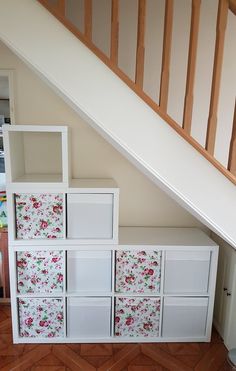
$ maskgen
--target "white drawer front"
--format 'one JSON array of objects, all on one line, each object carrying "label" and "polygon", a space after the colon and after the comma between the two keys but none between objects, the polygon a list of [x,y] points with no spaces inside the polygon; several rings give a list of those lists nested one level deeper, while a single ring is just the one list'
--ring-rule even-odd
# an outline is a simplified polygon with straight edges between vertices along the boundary
[{"label": "white drawer front", "polygon": [[69,298],[67,306],[67,333],[68,337],[75,338],[88,338],[92,337],[96,338],[103,337],[109,337],[111,332],[111,298]]},{"label": "white drawer front", "polygon": [[113,236],[113,194],[67,194],[67,226],[68,224],[67,238],[78,239],[111,239]]},{"label": "white drawer front", "polygon": [[67,290],[70,292],[93,291],[111,291],[111,251],[67,251]]},{"label": "white drawer front", "polygon": [[203,294],[208,292],[209,271],[210,267],[210,251],[202,251],[198,252],[194,251],[181,251],[175,252],[171,251],[167,251],[165,261],[165,270],[164,291],[166,294],[189,293],[198,293]]},{"label": "white drawer front", "polygon": [[166,297],[164,300],[163,316],[163,320],[162,337],[178,337],[182,338],[187,337],[204,337],[206,330],[206,324],[208,304],[208,298],[188,298]]}]

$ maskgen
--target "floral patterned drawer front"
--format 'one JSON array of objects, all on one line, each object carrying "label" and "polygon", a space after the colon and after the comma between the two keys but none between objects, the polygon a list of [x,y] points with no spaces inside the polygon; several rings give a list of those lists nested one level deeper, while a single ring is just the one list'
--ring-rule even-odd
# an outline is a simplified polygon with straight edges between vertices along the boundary
[{"label": "floral patterned drawer front", "polygon": [[159,337],[160,306],[160,298],[130,298],[120,298],[116,298],[115,321],[115,336],[142,337]]},{"label": "floral patterned drawer front", "polygon": [[25,251],[23,252],[17,252],[17,280],[18,278],[17,286],[19,294],[32,293],[49,293],[62,292],[63,288],[63,255],[62,251]]},{"label": "floral patterned drawer front", "polygon": [[62,337],[64,336],[63,306],[63,303],[62,299],[50,298],[45,299],[43,298],[26,298],[22,299],[19,299],[19,317],[20,337],[37,337],[41,338]]},{"label": "floral patterned drawer front", "polygon": [[116,292],[150,293],[160,293],[161,265],[161,251],[152,251],[148,250],[146,251],[116,251]]},{"label": "floral patterned drawer front", "polygon": [[63,194],[15,194],[16,222],[16,234],[18,239],[44,239],[63,238]]}]

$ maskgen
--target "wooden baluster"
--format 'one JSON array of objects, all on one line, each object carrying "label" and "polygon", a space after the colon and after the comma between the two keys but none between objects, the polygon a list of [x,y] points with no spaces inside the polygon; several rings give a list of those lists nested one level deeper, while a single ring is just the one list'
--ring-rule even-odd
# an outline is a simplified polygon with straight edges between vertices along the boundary
[{"label": "wooden baluster", "polygon": [[119,25],[119,0],[112,0],[112,7],[111,26],[111,41],[110,54],[110,58],[112,63],[117,66],[118,64],[118,45]]},{"label": "wooden baluster", "polygon": [[141,89],[143,88],[144,68],[145,45],[145,26],[146,4],[146,0],[139,0],[138,11],[138,20],[137,41],[136,61],[136,65],[135,82]]},{"label": "wooden baluster", "polygon": [[230,145],[229,155],[228,166],[228,170],[236,176],[236,100],[235,102],[234,116],[233,120],[232,133]]},{"label": "wooden baluster", "polygon": [[218,14],[217,19],[216,36],[215,49],[214,62],[212,82],[211,93],[210,107],[209,112],[208,124],[206,142],[206,149],[212,156],[214,153],[215,141],[217,125],[217,115],[219,96],[221,76],[223,59],[225,32],[227,20],[228,6],[228,0],[219,0]]},{"label": "wooden baluster", "polygon": [[165,9],[164,35],[163,40],[162,66],[161,74],[160,93],[160,102],[159,104],[162,111],[165,112],[167,111],[168,94],[169,86],[169,71],[171,52],[172,33],[173,19],[173,0],[166,0]]},{"label": "wooden baluster", "polygon": [[90,41],[92,41],[92,0],[84,0],[84,33],[86,38]]},{"label": "wooden baluster", "polygon": [[58,11],[60,15],[65,16],[65,0],[58,0]]},{"label": "wooden baluster", "polygon": [[184,104],[183,127],[186,132],[190,135],[191,129],[192,116],[193,104],[193,95],[195,76],[196,62],[197,52],[198,34],[199,30],[200,10],[201,0],[192,0],[192,9],[191,22],[190,39],[189,44],[188,63],[187,74],[186,85],[185,100]]}]

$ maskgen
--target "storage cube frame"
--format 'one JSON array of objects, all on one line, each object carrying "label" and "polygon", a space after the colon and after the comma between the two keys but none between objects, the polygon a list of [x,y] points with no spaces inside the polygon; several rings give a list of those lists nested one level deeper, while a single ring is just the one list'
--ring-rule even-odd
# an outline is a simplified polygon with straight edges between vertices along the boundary
[{"label": "storage cube frame", "polygon": [[[113,180],[101,180],[69,179],[68,146],[67,127],[15,125],[4,129],[4,139],[6,144],[8,216],[9,220],[9,252],[13,334],[13,343],[116,343],[123,342],[210,341],[211,332],[218,251],[218,246],[200,230],[188,228],[160,228],[128,227],[120,228],[118,239],[119,189]],[[23,177],[23,180],[15,179],[14,172],[17,164],[12,163],[11,156],[13,152],[9,133],[20,134],[26,132],[61,133],[61,143],[62,169],[60,178],[42,175]],[[73,215],[68,216],[67,194],[72,201],[78,196],[79,201],[85,194],[85,213],[88,199],[96,199],[98,204],[106,205],[106,199],[112,199],[111,223],[107,219],[108,225],[112,225],[112,235],[96,238],[88,236],[80,238],[73,231],[69,239],[67,234],[68,228],[67,222]],[[165,316],[165,303],[175,298],[183,304],[188,298],[192,303],[208,302],[204,331],[199,335],[193,333],[187,336],[183,333],[176,336],[163,336],[163,316]],[[90,256],[94,252],[110,256],[106,267],[111,282],[99,290],[91,285],[84,289],[78,285],[78,290],[70,290],[68,278],[68,269],[72,269],[67,258],[77,253],[78,257],[84,254]],[[34,208],[38,208],[39,199],[46,195],[61,195],[60,205],[62,213],[63,234],[56,235],[41,233],[38,229],[45,231],[50,223],[50,217],[46,220],[44,210],[34,221],[34,226],[37,230],[36,237],[32,233],[32,226],[26,226],[30,231],[29,238],[16,231],[16,222],[29,218],[27,213],[19,213],[16,209],[15,195],[29,195],[19,199],[27,206],[27,202],[35,202]],[[181,280],[176,290],[166,290],[167,278],[171,287],[174,275],[171,279],[171,269],[166,278],[168,257],[176,255],[186,261],[191,253],[195,264],[200,254],[209,257],[208,271],[205,270],[204,287],[208,289],[196,291],[196,287],[184,292],[181,288]],[[91,322],[97,323],[96,311],[93,312],[92,304],[104,306],[104,322],[110,329],[109,337],[99,332],[91,336],[67,336],[70,332],[69,303],[87,306],[91,303]],[[53,306],[61,302],[63,315],[59,310],[58,317],[53,318],[51,322],[36,312],[46,303]],[[116,325],[118,303],[124,303],[130,311],[141,311],[143,315],[134,317],[128,313],[119,318],[120,325]],[[26,277],[24,267],[25,256],[32,269]],[[62,264],[57,272],[52,263],[57,263],[58,256],[62,256]],[[190,269],[186,275],[194,282]],[[99,274],[94,267],[94,280]],[[17,264],[17,255],[24,260],[18,260],[19,270]],[[23,142],[22,137],[17,145],[21,146]],[[97,219],[90,218],[88,209],[88,220],[92,221]],[[63,281],[57,286],[56,279]],[[105,306],[105,302],[110,303],[110,307]],[[56,318],[61,323],[57,327]],[[149,256],[146,263],[144,256]],[[43,276],[48,272],[48,279]],[[91,194],[97,197],[86,197]],[[20,285],[26,286],[20,290]],[[56,229],[61,227],[54,225]],[[119,328],[120,334],[116,334]],[[32,309],[34,314],[30,315]]]}]

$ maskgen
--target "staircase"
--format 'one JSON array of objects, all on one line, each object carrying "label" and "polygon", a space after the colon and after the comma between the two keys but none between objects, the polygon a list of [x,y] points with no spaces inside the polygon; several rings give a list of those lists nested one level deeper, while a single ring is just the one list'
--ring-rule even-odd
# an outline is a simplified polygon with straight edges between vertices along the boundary
[{"label": "staircase", "polygon": [[[228,12],[235,11],[235,1],[220,0],[217,21],[216,48],[214,62],[208,125],[205,147],[191,136],[191,126],[195,67],[200,6],[200,1],[193,1],[191,10],[190,41],[186,81],[186,90],[183,111],[183,123],[179,123],[168,113],[170,55],[173,15],[173,1],[167,0],[165,7],[165,18],[163,34],[164,51],[162,55],[159,102],[151,98],[144,90],[144,79],[145,75],[144,64],[145,1],[139,0],[137,24],[138,24],[137,48],[134,80],[118,67],[118,1],[112,1],[111,52],[108,56],[92,43],[92,1],[85,1],[84,15],[85,25],[83,34],[66,18],[66,1],[40,1],[61,21],[61,23],[38,2],[31,0],[9,0],[0,2],[0,39],[24,61],[95,129],[138,168],[174,199],[206,225],[236,248],[236,234],[235,221],[236,217],[235,138],[236,134],[235,114],[232,123],[232,134],[229,149],[229,157],[227,167],[215,159],[214,152],[217,124],[216,115],[220,91],[220,78],[223,60],[224,37]],[[64,23],[70,31],[61,24]]]}]

